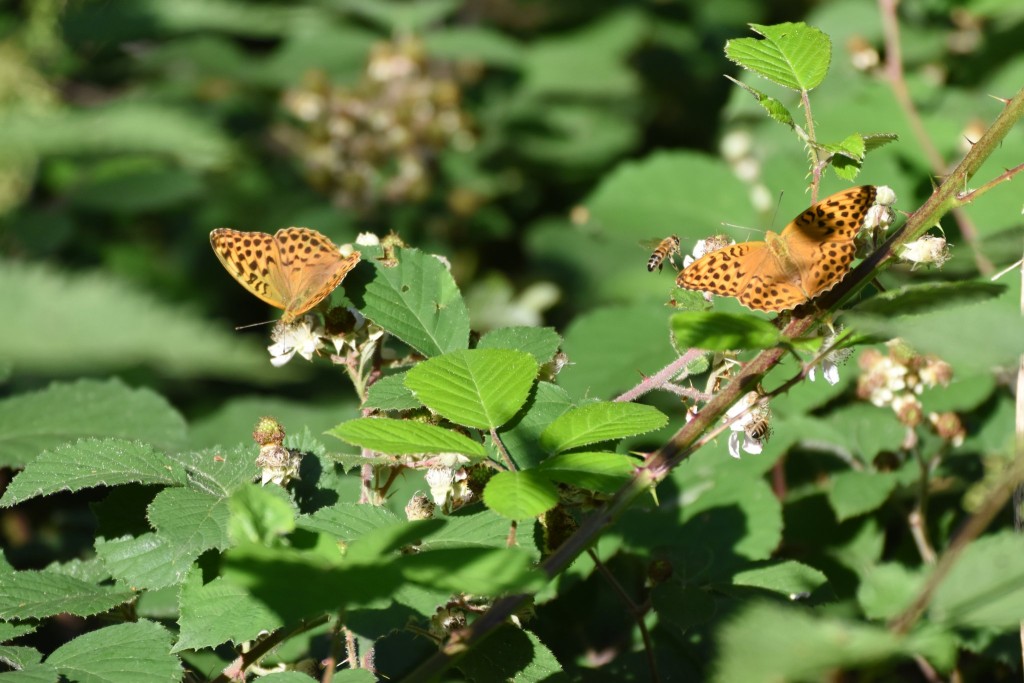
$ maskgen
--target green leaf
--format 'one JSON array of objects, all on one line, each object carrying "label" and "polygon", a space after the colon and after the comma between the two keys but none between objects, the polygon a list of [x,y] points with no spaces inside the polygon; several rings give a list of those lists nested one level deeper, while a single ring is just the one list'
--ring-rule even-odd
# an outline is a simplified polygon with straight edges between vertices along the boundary
[{"label": "green leaf", "polygon": [[810,594],[828,582],[828,578],[820,570],[795,561],[782,561],[755,567],[737,572],[732,579],[732,585],[758,588],[782,594],[789,600],[798,596]]},{"label": "green leaf", "polygon": [[[314,680],[310,675],[296,671],[276,671],[259,677],[260,683],[309,683],[310,680]],[[335,683],[375,683],[376,678],[365,669],[354,670],[346,669],[337,672],[331,680]],[[346,677],[342,674],[353,674]]]},{"label": "green leaf", "polygon": [[[235,446],[231,450],[215,448],[198,451],[185,451],[167,456],[172,460],[186,469],[189,486],[219,498],[227,497],[259,476],[259,469],[255,463],[258,453],[257,447],[252,444]],[[293,437],[286,437],[286,443]]]},{"label": "green leaf", "polygon": [[538,115],[543,116],[545,127],[523,127],[517,134],[516,145],[519,153],[539,165],[546,165],[561,169],[569,175],[593,173],[619,159],[639,143],[636,127],[618,111],[597,107],[593,103],[568,100],[547,100],[536,105]]},{"label": "green leaf", "polygon": [[614,493],[631,479],[641,461],[628,456],[614,453],[598,452],[577,452],[557,455],[547,459],[535,470],[555,481],[602,493]]},{"label": "green leaf", "polygon": [[95,546],[97,555],[108,569],[113,577],[137,589],[160,589],[180,583],[188,573],[194,561],[201,552],[189,547],[180,547],[165,537],[155,533],[148,533],[137,537],[129,536],[109,540],[97,539]]},{"label": "green leaf", "polygon": [[405,384],[430,410],[457,424],[483,429],[496,428],[511,419],[524,404],[538,372],[538,364],[529,353],[499,349],[477,349],[451,352],[418,364],[406,373]]},{"label": "green leaf", "polygon": [[315,534],[313,539],[305,538],[301,548],[246,543],[231,548],[222,556],[221,571],[224,578],[248,591],[286,624],[330,610],[369,604],[391,595],[402,582],[396,571],[381,557],[375,561],[343,568],[343,554],[336,541],[322,534]]},{"label": "green leaf", "polygon": [[[820,446],[822,442],[840,447],[848,455],[868,465],[882,451],[898,450],[905,436],[905,429],[898,421],[892,411],[861,402],[847,404],[830,412],[824,420],[803,421],[797,420],[785,429],[795,429],[801,436],[802,442],[810,447]],[[779,422],[777,431],[784,428]]]},{"label": "green leaf", "polygon": [[337,503],[334,505],[323,508],[310,515],[304,515],[298,519],[297,526],[308,530],[327,534],[347,544],[385,528],[390,528],[402,521],[398,516],[386,508],[350,503]]},{"label": "green leaf", "polygon": [[534,561],[531,553],[519,548],[479,548],[475,547],[432,550],[404,555],[394,562],[403,577],[412,582],[430,588],[438,588],[489,596],[540,588],[547,581],[542,572],[534,568]]},{"label": "green leaf", "polygon": [[70,383],[54,383],[45,389],[10,397],[0,401],[0,451],[5,466],[20,468],[40,453],[72,440],[85,437],[113,437],[145,441],[161,449],[171,450],[179,447],[185,442],[186,426],[183,418],[164,398],[145,388],[131,389],[117,379],[102,381],[84,379]]},{"label": "green leaf", "polygon": [[171,4],[150,0],[140,0],[132,5],[140,14],[129,13],[125,16],[105,13],[99,8],[100,17],[86,16],[100,25],[91,24],[93,35],[108,37],[108,31],[124,30],[124,21],[132,25],[142,17],[153,27],[169,34],[187,34],[199,32],[222,32],[240,37],[271,38],[285,35],[304,19],[308,21],[325,21],[328,17],[310,7],[282,5],[271,5],[251,7],[243,3],[226,0],[210,3],[203,0],[183,0]]},{"label": "green leaf", "polygon": [[726,77],[735,84],[750,93],[765,110],[771,118],[792,128],[795,126],[795,122],[791,114],[788,110],[779,100],[764,93],[728,75]]},{"label": "green leaf", "polygon": [[632,506],[615,527],[626,545],[641,552],[645,549],[672,547],[673,562],[685,577],[695,576],[728,584],[737,570],[750,568],[750,561],[766,560],[772,557],[783,538],[782,506],[764,477],[764,471],[770,468],[773,461],[766,456],[746,456],[738,461],[727,456],[725,439],[720,438],[718,444],[712,443],[691,455],[684,466],[675,468],[670,476],[669,490],[687,492],[683,505],[665,505],[652,509],[642,509],[648,506]]},{"label": "green leaf", "polygon": [[4,622],[0,624],[0,643],[7,643],[13,640],[32,633],[37,630],[37,625],[26,623],[21,623],[17,624]]},{"label": "green leaf", "polygon": [[890,143],[898,140],[898,135],[893,133],[877,133],[873,134],[866,134],[861,136],[865,145],[865,153],[869,153]]},{"label": "green leaf", "polygon": [[458,8],[460,0],[425,0],[415,3],[381,3],[370,0],[347,0],[344,6],[346,10],[379,24],[390,33],[398,35],[425,33],[431,25],[440,23]]},{"label": "green leaf", "polygon": [[634,386],[646,376],[655,374],[678,356],[672,349],[664,305],[656,304],[639,304],[631,307],[608,306],[577,317],[569,326],[563,349],[573,364],[564,368],[557,377],[559,384],[574,396],[612,397],[617,393]]},{"label": "green leaf", "polygon": [[57,668],[63,676],[75,681],[102,681],[106,683],[136,683],[141,680],[154,683],[178,683],[183,674],[181,665],[177,657],[170,653],[172,634],[159,624],[147,620],[102,628],[80,636],[54,651],[47,659],[48,664]]},{"label": "green leaf", "polygon": [[182,468],[162,453],[143,443],[116,439],[84,439],[77,442],[66,444],[41,454],[14,478],[0,502],[0,507],[8,507],[33,497],[47,495],[63,490],[76,491],[102,485],[110,486],[132,482],[170,485],[184,483],[185,477]]},{"label": "green leaf", "polygon": [[228,502],[230,511],[229,534],[235,543],[249,542],[270,545],[274,544],[277,538],[285,535],[295,530],[296,506],[285,490],[279,486],[265,487],[250,483],[233,493]]},{"label": "green leaf", "polygon": [[780,343],[781,335],[778,329],[770,322],[752,315],[709,312],[688,311],[674,314],[671,320],[672,330],[677,348],[697,348],[718,351],[772,348]]},{"label": "green leaf", "polygon": [[[76,109],[7,108],[4,116],[0,117],[0,148],[40,156],[127,153],[152,153],[171,157],[184,167],[203,169],[222,167],[231,159],[234,145],[225,133],[200,116],[164,103],[159,105],[115,100],[113,104]],[[160,135],[152,134],[159,129]]]},{"label": "green leaf", "polygon": [[[164,303],[130,285],[104,273],[70,274],[42,265],[0,260],[0,316],[5,322],[5,333],[0,336],[0,358],[13,363],[16,373],[36,373],[47,376],[57,373],[98,373],[148,364],[167,376],[271,379],[272,373],[265,351],[254,345],[243,344],[229,328],[203,320],[194,313]],[[60,319],[64,334],[51,334],[54,319]]]},{"label": "green leaf", "polygon": [[0,586],[0,619],[8,620],[21,619],[38,619],[64,613],[85,617],[101,613],[136,598],[136,593],[124,587],[102,586],[76,578],[48,571],[18,571],[4,574]]},{"label": "green leaf", "polygon": [[488,332],[481,338],[477,345],[477,349],[506,349],[526,352],[532,355],[539,365],[543,365],[551,360],[561,344],[562,339],[553,328],[545,327],[507,327]]},{"label": "green leaf", "polygon": [[457,25],[433,28],[424,37],[428,53],[433,57],[444,59],[481,61],[487,64],[518,70],[522,63],[524,51],[517,42],[494,28],[477,25]]},{"label": "green leaf", "polygon": [[507,548],[510,525],[509,521],[486,509],[478,508],[478,512],[467,514],[460,511],[459,515],[446,518],[446,524],[424,538],[418,547],[423,549],[463,548],[467,547],[488,548]]},{"label": "green leaf", "polygon": [[404,342],[429,357],[467,348],[469,331],[469,317],[464,301],[451,275],[438,259],[415,249],[401,249],[399,257],[399,266],[387,268],[374,264],[373,277],[361,290],[359,277],[353,278],[352,286],[346,281],[346,292],[365,316]]},{"label": "green leaf", "polygon": [[9,645],[0,646],[0,662],[12,670],[0,674],[0,679],[6,683],[59,683],[60,678],[56,669],[48,664],[43,664],[41,660],[42,656],[40,652],[34,648]]},{"label": "green leaf", "polygon": [[957,372],[983,373],[998,365],[1015,364],[1024,350],[1024,321],[1019,312],[1019,289],[1017,294],[1007,291],[997,298],[960,305],[947,305],[935,310],[914,315],[879,316],[849,313],[847,319],[862,332],[875,334],[886,338],[901,337],[918,352],[936,354],[951,364]]},{"label": "green leaf", "polygon": [[952,626],[978,628],[1017,629],[1024,611],[1024,556],[1021,552],[1021,538],[1011,531],[1004,530],[976,540],[967,547],[937,589],[928,612],[931,621]]},{"label": "green leaf", "polygon": [[728,41],[725,48],[726,56],[736,64],[780,85],[799,91],[809,91],[821,84],[827,74],[831,58],[831,42],[826,34],[803,23],[787,23],[768,26],[750,23],[753,32],[763,35],[764,39],[742,38]]},{"label": "green leaf", "polygon": [[273,631],[283,625],[281,619],[243,588],[219,576],[204,585],[201,570],[195,569],[182,586],[179,600],[180,610],[180,637],[171,652],[217,646],[228,641],[237,644],[256,638],[261,630]]},{"label": "green leaf", "polygon": [[815,615],[802,609],[762,603],[749,606],[731,618],[720,632],[719,648],[713,681],[717,683],[770,683],[774,681],[820,679],[831,670],[870,665],[898,655],[914,654],[921,648],[947,649],[956,647],[952,635],[940,636],[937,644],[934,637],[917,634],[901,637],[884,628]]},{"label": "green leaf", "polygon": [[665,626],[682,635],[697,626],[710,622],[717,610],[715,599],[707,590],[692,584],[684,584],[674,581],[656,585],[651,594],[652,606]]},{"label": "green leaf", "polygon": [[898,483],[898,478],[894,472],[871,472],[850,470],[833,474],[828,495],[829,501],[836,513],[838,522],[875,510],[885,502]]},{"label": "green leaf", "polygon": [[377,417],[379,418],[359,418],[345,422],[332,429],[328,433],[354,445],[394,455],[406,455],[426,453],[460,453],[471,457],[482,458],[487,456],[486,448],[482,444],[450,430],[435,426],[411,421]]},{"label": "green leaf", "polygon": [[168,210],[199,200],[205,188],[202,179],[196,173],[152,164],[142,168],[137,164],[128,164],[111,173],[93,176],[77,184],[69,194],[69,198],[74,207],[95,211],[130,214]]},{"label": "green leaf", "polygon": [[866,573],[857,590],[857,599],[868,619],[880,621],[894,618],[911,605],[920,590],[924,576],[922,572],[914,571],[904,565],[895,563],[882,563],[874,566]]},{"label": "green leaf", "polygon": [[857,304],[852,310],[857,315],[871,315],[885,318],[942,311],[946,307],[964,304],[981,303],[998,297],[1007,291],[1005,285],[983,281],[958,281],[956,282],[933,282],[908,286],[880,293]]},{"label": "green leaf", "polygon": [[558,502],[558,493],[556,487],[543,474],[534,470],[500,472],[489,480],[484,490],[483,499],[488,508],[505,517],[515,520],[523,520],[537,517],[555,506]]},{"label": "green leaf", "polygon": [[640,84],[635,71],[630,68],[627,61],[630,51],[642,41],[646,23],[642,14],[637,11],[625,10],[606,14],[602,20],[588,23],[582,28],[572,31],[562,31],[532,42],[525,54],[523,90],[530,97],[548,97],[544,102],[567,96],[606,98],[630,97],[638,93]]},{"label": "green leaf", "polygon": [[96,541],[96,552],[110,575],[138,589],[143,588],[154,590],[180,583],[197,557],[209,549],[227,549],[229,542],[228,532],[229,512],[227,501],[223,498],[184,488],[169,488],[158,493],[148,508],[148,518],[158,532],[134,537]]},{"label": "green leaf", "polygon": [[515,681],[519,683],[542,683],[546,681],[554,683],[563,679],[563,670],[558,660],[549,648],[531,631],[504,624],[478,646],[473,647],[455,666],[470,680],[479,681]]},{"label": "green leaf", "polygon": [[567,411],[548,426],[541,436],[541,444],[548,452],[555,453],[594,443],[640,434],[663,427],[667,422],[667,417],[655,408],[640,404],[603,402],[581,406]]},{"label": "green leaf", "polygon": [[827,152],[836,155],[841,155],[853,161],[862,161],[866,152],[866,144],[864,138],[859,134],[855,133],[850,135],[841,142],[833,144],[819,144],[818,147]]},{"label": "green leaf", "polygon": [[524,469],[537,465],[547,457],[547,453],[540,447],[540,435],[554,419],[574,406],[565,390],[551,383],[542,381],[535,384],[524,410],[499,430],[499,436],[513,460],[519,466]]},{"label": "green leaf", "polygon": [[405,371],[384,377],[374,383],[368,390],[364,408],[375,408],[381,410],[395,411],[410,410],[422,407],[422,404],[405,384]]},{"label": "green leaf", "polygon": [[[755,212],[744,202],[737,202],[736,198],[745,196],[746,188],[729,169],[727,165],[702,153],[688,152],[659,152],[639,160],[624,161],[603,177],[601,183],[583,202],[591,214],[590,224],[604,232],[625,238],[635,245],[635,240],[656,236],[658,228],[652,227],[653,235],[637,235],[637,226],[674,226],[659,229],[677,231],[681,238],[702,239],[715,229],[723,219],[720,207],[730,207],[729,221],[752,226],[757,219]],[[687,201],[685,197],[701,197],[699,202]],[[638,249],[641,265],[646,256]],[[678,191],[681,186],[687,189],[685,196]]]}]

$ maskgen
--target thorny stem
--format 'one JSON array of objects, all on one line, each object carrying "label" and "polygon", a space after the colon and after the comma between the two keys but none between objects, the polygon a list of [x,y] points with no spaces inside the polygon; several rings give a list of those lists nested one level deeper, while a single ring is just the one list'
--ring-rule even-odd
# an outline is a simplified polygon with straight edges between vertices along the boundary
[{"label": "thorny stem", "polygon": [[615,402],[631,402],[643,395],[655,389],[663,388],[673,379],[683,372],[688,365],[698,358],[703,352],[697,349],[689,349],[686,353],[672,361],[664,368],[653,375],[646,378],[636,386],[614,399]]},{"label": "thorny stem", "polygon": [[650,680],[656,683],[661,680],[658,670],[652,642],[645,621],[645,614],[647,610],[636,604],[610,570],[606,567],[592,548],[588,548],[586,552],[590,557],[599,573],[604,577],[621,599],[627,610],[636,622],[642,638],[646,655],[650,669]]},{"label": "thorny stem", "polygon": [[810,157],[812,164],[811,205],[816,204],[817,200],[823,166],[821,157],[818,149],[814,124],[809,97],[809,92],[805,89],[801,89],[801,103],[805,113],[807,136],[807,143]]},{"label": "thorny stem", "polygon": [[[777,347],[762,352],[746,364],[734,380],[727,385],[688,423],[666,444],[649,455],[630,480],[606,505],[585,519],[578,530],[541,564],[541,569],[550,578],[557,576],[638,498],[666,477],[673,468],[688,457],[703,441],[701,435],[713,429],[715,424],[742,395],[756,387],[762,378],[788,352]],[[1024,114],[1024,92],[1023,88],[1007,104],[988,130],[934,193],[885,244],[850,273],[841,284],[820,298],[815,306],[799,307],[782,331],[788,337],[799,337],[811,330],[841,301],[865,286],[886,261],[892,258],[895,247],[924,233],[950,208],[958,190],[975,172]],[[426,681],[439,674],[472,645],[502,625],[527,598],[524,593],[500,598],[480,618],[447,641],[438,652],[427,659],[406,677],[405,681]],[[976,514],[957,540],[965,543],[982,531],[1009,496],[1009,488],[1003,486],[1002,500],[990,497],[984,509],[987,515]],[[958,555],[952,546],[937,564],[933,579],[940,582]],[[916,610],[904,619],[904,633],[930,601],[934,586],[914,604]]]},{"label": "thorny stem", "polygon": [[[896,7],[899,0],[878,0],[883,27],[886,57],[885,72],[894,94],[931,166],[934,174],[940,178],[944,176],[947,168],[946,163],[930,139],[911,96],[905,80],[900,41],[899,24]],[[963,238],[970,246],[976,266],[981,274],[990,274],[994,269],[992,264],[981,251],[978,245],[977,231],[969,217],[957,207],[952,212]]]},{"label": "thorny stem", "polygon": [[1008,169],[998,176],[979,187],[975,189],[961,193],[957,196],[957,201],[958,205],[965,205],[970,203],[993,188],[1011,180],[1017,174],[1024,170],[1024,164],[1021,164],[1011,169]]},{"label": "thorny stem", "polygon": [[349,668],[353,669],[357,669],[361,668],[359,659],[355,634],[348,628],[342,626],[342,631],[344,635],[345,649]]}]

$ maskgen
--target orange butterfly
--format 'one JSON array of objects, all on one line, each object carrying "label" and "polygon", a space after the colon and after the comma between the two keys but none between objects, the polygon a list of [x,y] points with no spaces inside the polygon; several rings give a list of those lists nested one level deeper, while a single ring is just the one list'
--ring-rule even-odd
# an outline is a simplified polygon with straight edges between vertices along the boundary
[{"label": "orange butterfly", "polygon": [[854,240],[870,207],[875,204],[876,186],[859,186],[831,195],[800,214],[778,234],[768,231],[764,241],[744,242],[724,247],[705,255],[680,272],[676,280],[678,287],[738,298],[740,304],[754,310],[779,312],[789,310],[833,288],[848,273],[856,251]]},{"label": "orange butterfly", "polygon": [[267,303],[284,310],[282,323],[289,324],[325,299],[360,261],[360,253],[355,251],[345,257],[327,236],[308,228],[291,227],[279,230],[273,235],[260,232],[244,232],[223,228],[213,230],[210,235],[211,244],[218,258],[231,275],[250,292]]}]

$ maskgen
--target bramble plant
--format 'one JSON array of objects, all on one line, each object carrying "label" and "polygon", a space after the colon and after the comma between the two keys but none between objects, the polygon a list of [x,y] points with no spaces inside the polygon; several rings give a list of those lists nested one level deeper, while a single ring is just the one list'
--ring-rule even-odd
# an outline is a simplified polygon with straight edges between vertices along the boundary
[{"label": "bramble plant", "polygon": [[[833,77],[834,39],[808,24],[750,25],[756,36],[729,39],[724,53],[736,66],[733,132],[723,142],[724,163],[689,153],[660,152],[618,165],[575,208],[576,225],[537,226],[527,250],[572,267],[597,306],[559,331],[536,323],[553,302],[540,289],[516,298],[502,284],[460,289],[458,262],[429,228],[359,233],[350,247],[309,260],[284,258],[289,240],[260,242],[272,256],[249,254],[251,234],[218,229],[217,257],[249,291],[286,312],[267,342],[275,376],[255,367],[251,350],[103,283],[82,283],[91,297],[121,301],[143,321],[135,330],[105,332],[115,350],[191,378],[245,373],[269,384],[306,370],[333,381],[300,404],[247,396],[222,413],[186,419],[159,391],[92,376],[14,392],[0,402],[7,466],[17,469],[0,502],[11,513],[95,489],[89,538],[45,565],[0,560],[0,661],[26,680],[121,681],[274,681],[579,680],[709,680],[717,683],[819,680],[979,680],[1020,670],[1024,548],[1006,510],[1024,475],[1021,433],[1013,445],[1011,377],[1024,349],[1018,283],[988,282],[995,270],[965,209],[1015,177],[1024,163],[984,176],[983,164],[1001,150],[1024,153],[1011,131],[1024,112],[1024,88],[1005,101],[953,167],[907,148],[931,143],[903,79],[895,10],[884,0],[887,86],[861,43]],[[334,88],[322,73],[284,91],[292,122],[274,132],[318,188],[373,223],[381,212],[401,224],[402,204],[424,201],[473,173],[454,160],[539,117],[553,128],[612,122],[614,106],[583,116],[592,76],[538,69],[502,107],[462,98],[451,69],[430,67],[431,48],[455,60],[476,35],[483,58],[515,64],[511,45],[485,34],[434,35],[425,26],[451,9],[389,9],[392,28],[423,22],[424,38],[379,47],[359,88]],[[759,166],[772,152],[784,156],[795,181],[783,199],[805,208],[780,234],[746,240],[719,224],[737,189],[769,215],[774,201]],[[526,62],[586,64],[596,49],[634,31],[638,15],[625,11],[563,43],[535,46]],[[679,234],[688,256],[677,274],[672,248],[643,268],[649,252],[622,257],[640,226]],[[463,220],[488,203],[494,231],[505,173],[446,196]],[[6,344],[13,369],[45,367],[47,347],[16,324]],[[71,288],[53,276],[9,263],[7,277],[51,293]],[[30,639],[70,614],[89,626],[47,648]],[[538,165],[554,157],[531,132],[519,151]],[[651,297],[626,303],[609,293],[641,278]],[[593,157],[565,142],[577,172],[622,156]],[[870,115],[892,88],[904,119]],[[961,242],[952,253],[938,222],[953,215]],[[102,370],[107,351],[82,338],[83,355]],[[285,238],[327,241],[319,232],[291,229]],[[189,350],[199,337],[222,366]],[[193,268],[213,272],[217,258],[207,252]],[[834,76],[837,104],[817,97]],[[271,31],[275,9],[248,27]],[[239,288],[218,272],[217,288]],[[781,304],[759,299],[762,284]],[[243,424],[257,444],[240,441]],[[343,277],[341,287],[309,311]]]}]

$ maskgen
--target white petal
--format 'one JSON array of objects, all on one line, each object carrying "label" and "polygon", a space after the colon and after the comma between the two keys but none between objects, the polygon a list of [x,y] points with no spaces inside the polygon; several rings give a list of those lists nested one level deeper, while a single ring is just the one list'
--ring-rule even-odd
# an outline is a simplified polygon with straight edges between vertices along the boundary
[{"label": "white petal", "polygon": [[762,452],[763,446],[762,442],[745,434],[744,437],[743,450],[751,454],[759,454]]},{"label": "white petal", "polygon": [[728,446],[729,454],[734,458],[740,458],[740,432],[732,432],[729,437]]},{"label": "white petal", "polygon": [[826,381],[831,385],[836,385],[840,379],[839,370],[837,365],[828,361],[822,362],[823,375]]}]

